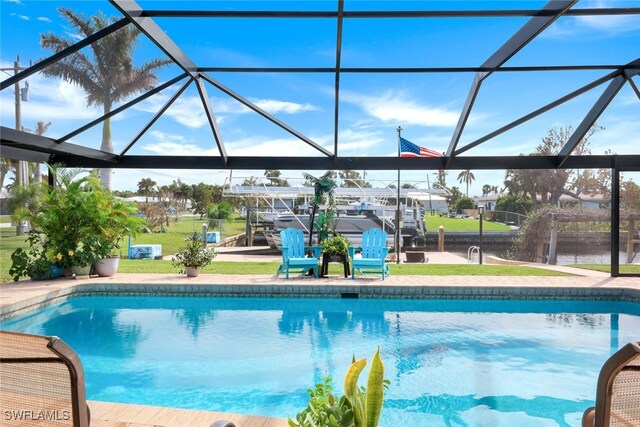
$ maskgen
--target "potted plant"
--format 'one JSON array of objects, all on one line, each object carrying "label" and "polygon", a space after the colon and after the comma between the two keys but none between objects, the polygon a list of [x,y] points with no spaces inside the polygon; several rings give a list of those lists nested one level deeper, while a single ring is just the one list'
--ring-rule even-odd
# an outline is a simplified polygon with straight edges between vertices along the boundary
[{"label": "potted plant", "polygon": [[197,277],[199,273],[200,268],[210,264],[217,254],[214,248],[209,249],[203,239],[201,239],[198,233],[194,232],[185,240],[186,246],[178,251],[172,258],[172,263],[174,267],[179,267],[181,273],[185,271],[188,277]]},{"label": "potted plant", "polygon": [[340,234],[336,233],[333,237],[324,240],[321,244],[322,249],[323,253],[329,254],[330,260],[332,262],[336,262],[341,261],[340,257],[347,255],[349,246],[351,246],[351,244],[345,237]]},{"label": "potted plant", "polygon": [[[102,259],[109,259],[116,255],[120,240],[127,235],[135,235],[141,231],[145,220],[135,217],[136,210],[134,206],[115,198],[112,193],[103,187],[95,173],[80,175],[87,171],[62,169],[49,165],[50,173],[55,178],[55,187],[46,191],[37,192],[35,207],[18,209],[14,215],[16,221],[25,220],[29,221],[33,230],[45,238],[47,247],[55,254],[59,255],[58,263],[68,270],[75,266],[82,270],[83,264],[93,259],[87,266],[91,267],[92,262]],[[97,269],[98,274],[105,276],[114,275],[118,259],[115,259],[115,268],[113,265],[105,271],[101,262]],[[75,256],[81,243],[79,256]]]},{"label": "potted plant", "polygon": [[109,193],[107,191],[102,197],[100,210],[96,214],[97,235],[96,250],[97,259],[93,266],[95,273],[102,277],[111,277],[116,273],[119,263],[120,256],[118,252],[122,238],[126,236],[134,237],[142,231],[145,224],[145,220],[136,216],[137,208],[133,204],[118,200]]},{"label": "potted plant", "polygon": [[35,232],[29,231],[27,241],[29,244],[29,249],[25,250],[21,248],[17,248],[11,255],[12,265],[9,271],[16,283],[22,277],[29,277],[33,280],[50,280],[59,278],[63,270],[62,266],[56,264],[56,259],[51,255],[49,250],[42,243],[39,235]]},{"label": "potted plant", "polygon": [[80,277],[89,276],[92,267],[98,256],[98,251],[96,250],[99,244],[97,236],[89,236],[80,241],[76,244],[74,249],[69,250],[66,254],[70,257],[71,262],[76,278]]}]

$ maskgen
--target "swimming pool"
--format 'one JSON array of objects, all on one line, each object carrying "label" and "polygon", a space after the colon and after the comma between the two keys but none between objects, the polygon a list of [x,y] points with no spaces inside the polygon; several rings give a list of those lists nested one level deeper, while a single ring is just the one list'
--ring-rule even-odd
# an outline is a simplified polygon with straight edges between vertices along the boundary
[{"label": "swimming pool", "polygon": [[623,344],[640,338],[640,304],[628,302],[549,300],[369,299],[94,296],[73,298],[27,315],[0,323],[1,329],[60,336],[79,353],[85,370],[88,399],[283,417],[293,416],[308,403],[307,390],[326,373],[334,378],[336,387],[341,393],[342,377],[353,356],[370,358],[379,345],[390,384],[382,414],[381,426],[579,426],[582,412],[593,403],[597,376],[602,363]]}]

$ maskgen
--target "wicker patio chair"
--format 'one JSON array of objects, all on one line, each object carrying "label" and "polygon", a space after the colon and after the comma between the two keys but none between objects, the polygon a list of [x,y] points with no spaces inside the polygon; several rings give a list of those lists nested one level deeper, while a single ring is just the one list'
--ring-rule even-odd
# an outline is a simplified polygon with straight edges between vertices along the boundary
[{"label": "wicker patio chair", "polygon": [[40,427],[59,426],[89,427],[90,413],[86,402],[83,367],[76,353],[59,338],[0,331],[0,400],[2,404],[3,426],[36,426]]},{"label": "wicker patio chair", "polygon": [[596,403],[595,407],[590,408],[584,413],[582,422],[584,427],[635,427],[640,426],[640,342],[633,342],[624,346],[607,360],[603,366],[598,379],[596,395]]}]

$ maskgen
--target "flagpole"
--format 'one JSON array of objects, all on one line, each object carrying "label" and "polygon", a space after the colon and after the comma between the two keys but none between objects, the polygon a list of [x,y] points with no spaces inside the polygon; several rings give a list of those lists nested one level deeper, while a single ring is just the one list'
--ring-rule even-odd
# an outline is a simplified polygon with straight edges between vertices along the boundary
[{"label": "flagpole", "polygon": [[[400,201],[400,166],[398,166],[397,185],[397,201],[396,224],[396,234],[395,238],[396,256],[396,263],[399,264],[400,262],[400,247],[401,229],[400,222],[401,224]],[[399,126],[397,127],[398,137],[398,158],[400,158],[401,152],[400,141],[402,128]]]}]

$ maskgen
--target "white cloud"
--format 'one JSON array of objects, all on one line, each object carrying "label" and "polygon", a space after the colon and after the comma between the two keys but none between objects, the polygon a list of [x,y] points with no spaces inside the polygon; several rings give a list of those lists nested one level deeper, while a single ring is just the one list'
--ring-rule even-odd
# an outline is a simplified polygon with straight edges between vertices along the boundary
[{"label": "white cloud", "polygon": [[300,104],[291,102],[274,100],[267,99],[263,100],[257,99],[259,100],[252,100],[252,102],[262,109],[272,114],[280,113],[281,112],[289,114],[296,114],[309,111],[314,111],[319,109],[313,105],[307,104]]},{"label": "white cloud", "polygon": [[25,15],[15,15],[19,18],[23,20],[28,21],[30,20],[30,17]]},{"label": "white cloud", "polygon": [[[30,98],[28,102],[23,102],[21,108],[23,123],[30,121],[51,121],[56,123],[56,129],[64,128],[58,124],[62,121],[85,121],[96,118],[102,115],[101,107],[87,107],[85,92],[79,87],[59,79],[44,77],[40,72],[28,77]],[[13,94],[5,90],[2,94],[2,102],[0,106],[0,112],[3,122],[8,122],[14,118],[15,112],[13,101]]]},{"label": "white cloud", "polygon": [[154,138],[160,141],[169,141],[178,143],[182,143],[186,142],[185,136],[173,134],[168,134],[161,131],[156,130],[152,130],[149,134]]},{"label": "white cloud", "polygon": [[38,21],[47,22],[49,23],[53,21],[51,19],[47,17],[44,17],[40,16],[42,17],[37,17],[37,19]]},{"label": "white cloud", "polygon": [[23,2],[20,0],[4,0],[9,3],[13,3],[19,5],[23,5]]},{"label": "white cloud", "polygon": [[[565,17],[558,20],[542,33],[542,37],[558,38],[576,34],[588,34],[590,36],[613,36],[628,33],[640,29],[640,22],[636,16],[622,15],[603,15],[599,16],[585,16]],[[610,0],[606,1],[597,1],[584,7],[600,8],[616,7],[613,1]],[[624,3],[621,3],[621,7],[624,7]]]},{"label": "white cloud", "polygon": [[[200,128],[208,124],[200,96],[190,96],[182,94],[164,114],[179,123],[190,128]],[[268,99],[252,99],[251,102],[271,114],[283,113],[295,114],[319,109],[313,105]],[[251,109],[236,101],[229,98],[222,98],[210,97],[211,105],[218,124],[222,122],[229,116],[253,113]],[[167,101],[174,92],[173,90],[166,90],[162,93],[154,96],[132,107],[142,111],[156,113]]]},{"label": "white cloud", "polygon": [[80,41],[84,39],[84,36],[80,35],[80,34],[68,31],[65,31],[65,34],[71,38],[71,39],[76,41]]},{"label": "white cloud", "polygon": [[345,102],[353,104],[358,106],[368,114],[373,117],[384,122],[389,122],[407,124],[429,127],[451,127],[455,126],[458,120],[459,113],[442,107],[434,107],[422,104],[410,98],[403,92],[390,90],[380,96],[370,96],[347,92],[343,92],[341,99]]},{"label": "white cloud", "polygon": [[154,143],[146,144],[142,146],[142,149],[156,155],[188,156],[215,156],[219,155],[217,148],[204,149],[192,143],[178,143],[166,141]]}]

